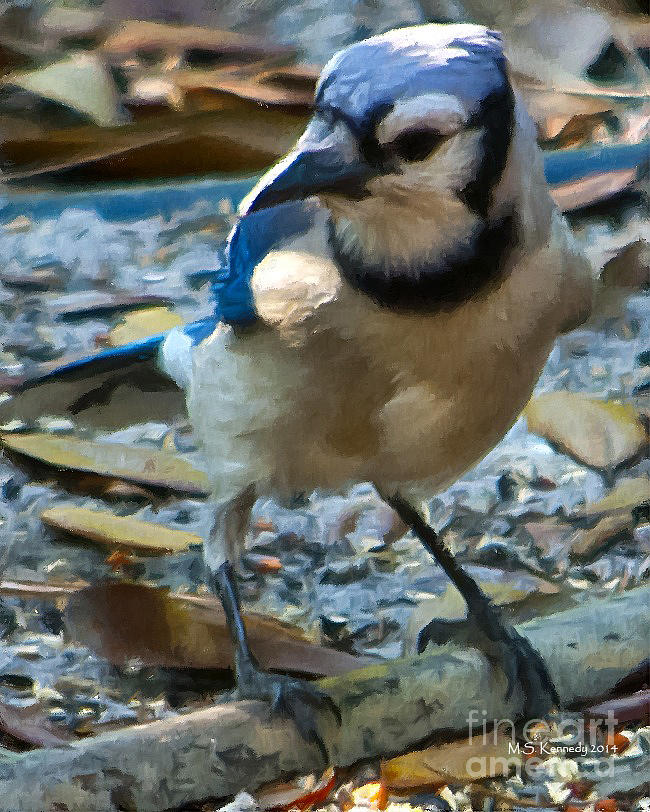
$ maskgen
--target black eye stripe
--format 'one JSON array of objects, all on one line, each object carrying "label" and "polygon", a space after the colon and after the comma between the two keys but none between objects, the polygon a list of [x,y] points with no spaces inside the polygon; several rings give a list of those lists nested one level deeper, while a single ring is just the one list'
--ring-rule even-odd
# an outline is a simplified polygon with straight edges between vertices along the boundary
[{"label": "black eye stripe", "polygon": [[423,160],[429,156],[446,138],[435,130],[427,128],[420,128],[405,131],[399,135],[391,142],[386,147],[387,150],[408,162],[414,162]]}]

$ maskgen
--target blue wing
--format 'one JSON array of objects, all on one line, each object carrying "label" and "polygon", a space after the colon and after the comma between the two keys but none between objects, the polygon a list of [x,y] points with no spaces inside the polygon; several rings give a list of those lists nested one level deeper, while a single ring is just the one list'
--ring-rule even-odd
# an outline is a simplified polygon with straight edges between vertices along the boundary
[{"label": "blue wing", "polygon": [[307,231],[313,224],[316,208],[313,204],[299,201],[287,203],[251,214],[240,220],[231,233],[228,241],[227,252],[228,259],[227,270],[222,279],[217,279],[213,284],[216,305],[215,314],[218,320],[234,325],[247,325],[255,321],[257,316],[250,286],[253,270],[268,252],[285,241]]},{"label": "blue wing", "polygon": [[41,414],[73,414],[78,421],[109,427],[145,420],[162,419],[181,413],[185,402],[178,389],[188,381],[191,356],[189,349],[209,336],[220,321],[237,326],[251,325],[257,318],[250,284],[253,270],[266,253],[286,240],[309,229],[313,221],[315,208],[312,204],[297,202],[258,212],[239,221],[228,239],[226,267],[211,274],[215,307],[212,315],[169,333],[161,333],[127,345],[51,365],[44,365],[29,376],[20,380],[6,378],[4,389],[13,397],[0,406],[0,422],[16,417],[31,421]]}]

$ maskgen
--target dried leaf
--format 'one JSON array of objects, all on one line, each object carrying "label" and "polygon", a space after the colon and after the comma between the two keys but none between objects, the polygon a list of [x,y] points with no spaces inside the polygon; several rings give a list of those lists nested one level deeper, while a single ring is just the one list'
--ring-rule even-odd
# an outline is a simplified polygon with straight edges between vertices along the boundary
[{"label": "dried leaf", "polygon": [[576,211],[609,199],[619,194],[632,186],[637,179],[637,169],[623,169],[591,174],[577,180],[551,186],[551,194],[555,202],[563,212]]},{"label": "dried leaf", "polygon": [[557,149],[582,146],[592,143],[594,132],[603,125],[613,126],[616,117],[609,110],[585,113],[578,113],[571,116],[556,134],[544,141],[542,145],[543,149]]},{"label": "dried leaf", "polygon": [[388,788],[399,791],[431,786],[438,786],[450,783],[465,783],[495,776],[507,776],[512,768],[519,764],[520,758],[508,752],[511,739],[499,733],[495,740],[491,733],[484,742],[480,736],[475,736],[471,742],[465,739],[413,752],[390,760],[382,764],[382,779]]},{"label": "dried leaf", "polygon": [[52,290],[61,289],[64,283],[56,273],[49,269],[34,269],[31,273],[23,274],[0,273],[0,282],[6,287],[27,291],[42,292]]},{"label": "dried leaf", "polygon": [[80,489],[84,491],[95,492],[106,501],[128,501],[142,503],[150,503],[155,504],[160,502],[160,497],[151,490],[123,480],[108,480],[102,476],[93,489],[93,483],[88,482],[86,487],[81,486]]},{"label": "dried leaf", "polygon": [[[511,611],[520,603],[527,602],[532,595],[552,597],[560,594],[560,588],[556,585],[527,573],[505,573],[500,570],[492,570],[486,567],[474,567],[471,572],[481,589],[496,605],[505,606]],[[434,619],[445,621],[460,621],[467,617],[467,604],[455,586],[449,584],[442,596],[420,600],[409,618],[405,637],[408,643],[414,643],[421,629],[430,621]]]},{"label": "dried leaf", "polygon": [[611,798],[607,798],[596,801],[594,805],[594,812],[616,812],[619,808],[618,803],[615,799]]},{"label": "dried leaf", "polygon": [[170,54],[178,54],[184,51],[193,50],[217,56],[228,56],[240,64],[248,62],[253,58],[282,59],[289,61],[295,54],[294,49],[270,44],[266,39],[208,27],[176,25],[156,22],[128,20],[113,34],[106,39],[102,46],[103,53],[113,58],[164,51]]},{"label": "dried leaf", "polygon": [[259,573],[278,573],[282,568],[282,562],[277,556],[254,553],[248,553],[245,557],[245,564],[251,569]]},{"label": "dried leaf", "polygon": [[570,544],[569,554],[571,559],[582,562],[590,562],[600,553],[622,539],[629,536],[634,527],[634,522],[631,512],[603,517],[593,528],[578,531],[574,536]]},{"label": "dried leaf", "polygon": [[646,476],[623,479],[604,497],[599,501],[587,504],[580,512],[580,516],[590,517],[608,513],[633,511],[643,505],[650,504],[650,482]]},{"label": "dried leaf", "polygon": [[63,506],[45,510],[41,515],[42,521],[49,526],[71,535],[95,542],[103,546],[124,548],[138,553],[159,554],[182,552],[186,550],[192,545],[202,544],[202,538],[194,534],[165,527],[165,526],[128,517],[118,517],[109,512],[97,511],[79,507]]},{"label": "dried leaf", "polygon": [[110,443],[100,443],[68,437],[63,438],[45,434],[33,433],[18,435],[1,435],[0,440],[5,450],[65,471],[77,471],[94,474],[104,477],[117,478],[166,490],[199,496],[209,496],[210,489],[206,475],[178,457],[168,452]]},{"label": "dried leaf", "polygon": [[16,596],[27,599],[48,600],[57,601],[62,599],[66,600],[71,595],[88,586],[87,582],[82,580],[61,582],[52,581],[42,582],[2,580],[0,584],[0,594],[11,596]]},{"label": "dried leaf", "polygon": [[625,676],[616,683],[609,693],[610,698],[625,696],[637,691],[650,688],[650,657],[642,661]]},{"label": "dried leaf", "polygon": [[92,318],[106,318],[132,310],[170,305],[170,301],[164,297],[153,295],[112,294],[96,291],[83,291],[50,300],[47,304],[48,310],[56,319],[72,321],[77,319]]},{"label": "dried leaf", "polygon": [[124,179],[174,177],[203,174],[211,172],[255,172],[264,169],[291,148],[304,129],[306,118],[304,111],[265,106],[253,101],[229,95],[228,104],[215,111],[192,114],[174,112],[110,129],[88,126],[43,132],[40,137],[27,140],[21,134],[2,142],[2,158],[12,167],[3,172],[3,181],[25,181],[45,173],[64,172],[75,169],[92,178]]},{"label": "dried leaf", "polygon": [[385,809],[388,799],[387,787],[380,781],[378,782],[371,782],[358,787],[351,792],[352,801],[355,807],[372,808],[381,810]]},{"label": "dried leaf", "polygon": [[619,402],[608,402],[569,392],[561,391],[546,394],[532,399],[525,410],[529,430],[545,438],[562,452],[568,454],[581,463],[600,470],[613,470],[638,455],[646,444],[646,433],[633,407]]},{"label": "dried leaf", "polygon": [[313,774],[295,779],[289,782],[278,782],[261,787],[255,794],[258,807],[262,810],[273,810],[296,809],[303,810],[322,803],[334,788],[336,783],[335,770],[331,766],[318,778]]},{"label": "dried leaf", "polygon": [[610,699],[588,708],[585,712],[588,716],[599,718],[603,717],[607,718],[611,713],[618,723],[634,721],[640,721],[646,725],[650,724],[650,690],[643,690],[629,696],[620,698]]},{"label": "dried leaf", "polygon": [[645,239],[638,239],[625,246],[602,267],[601,278],[605,286],[627,288],[633,290],[639,290],[650,285],[650,244]]},{"label": "dried leaf", "polygon": [[611,100],[597,97],[582,97],[549,90],[530,87],[522,89],[523,98],[527,109],[533,118],[537,126],[539,137],[542,142],[548,142],[559,134],[562,129],[575,115],[596,115],[611,112],[614,105]]},{"label": "dried leaf", "polygon": [[[142,132],[134,125],[111,129],[81,127],[45,134],[29,141],[6,139],[2,144],[4,156],[13,169],[3,172],[3,180],[8,182],[29,180],[40,175],[61,172],[83,166],[107,165],[108,176],[127,177],[132,180],[135,173],[128,157],[134,156],[137,164],[143,163],[141,151],[150,146],[158,152],[164,144],[170,145],[170,153],[165,155],[165,163],[176,148],[176,143],[182,136],[183,130],[177,126],[166,127],[161,122],[154,132]],[[124,174],[116,173],[117,167],[124,167]]]},{"label": "dried leaf", "polygon": [[108,333],[107,344],[112,347],[123,346],[148,337],[162,333],[175,327],[181,326],[185,323],[182,317],[168,308],[164,307],[156,307],[129,313],[123,318],[122,322]]},{"label": "dried leaf", "polygon": [[65,59],[37,70],[10,74],[2,79],[2,84],[21,88],[46,98],[55,100],[87,116],[101,126],[109,127],[121,123],[117,91],[112,79],[97,54],[89,52],[73,54]]},{"label": "dried leaf", "polygon": [[132,555],[121,550],[117,550],[106,558],[105,563],[109,565],[114,573],[122,569],[126,569],[135,562]]},{"label": "dried leaf", "polygon": [[48,721],[38,707],[18,708],[0,702],[0,732],[8,735],[22,743],[34,747],[67,747],[72,738],[63,731],[56,730]]},{"label": "dried leaf", "polygon": [[219,96],[233,96],[267,106],[275,106],[292,107],[306,115],[313,105],[314,81],[311,87],[301,87],[299,83],[293,84],[269,81],[269,74],[262,74],[252,77],[238,77],[220,70],[205,71],[189,70],[176,72],[174,76],[175,86],[192,99],[203,99],[208,103],[199,105],[203,109],[217,109]]},{"label": "dried leaf", "polygon": [[[232,645],[221,605],[218,599],[186,595],[173,595],[165,590],[127,582],[106,582],[91,586],[71,596],[65,614],[67,627],[75,640],[99,653],[114,664],[124,665],[130,661],[136,661],[144,666],[157,666],[181,668],[230,668],[232,664]],[[296,671],[316,675],[337,675],[368,664],[371,660],[320,646],[306,638],[303,632],[280,621],[250,613],[244,616],[252,649],[264,668],[282,671]]]}]

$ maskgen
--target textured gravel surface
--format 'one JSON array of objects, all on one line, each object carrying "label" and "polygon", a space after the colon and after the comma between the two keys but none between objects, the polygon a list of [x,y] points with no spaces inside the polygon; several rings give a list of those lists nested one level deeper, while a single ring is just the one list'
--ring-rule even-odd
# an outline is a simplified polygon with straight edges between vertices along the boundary
[{"label": "textured gravel surface", "polygon": [[[183,212],[122,222],[104,219],[94,211],[78,208],[5,222],[0,231],[0,370],[9,375],[27,371],[37,362],[95,350],[120,317],[57,320],[57,306],[83,303],[89,291],[154,294],[171,299],[184,319],[191,320],[209,309],[209,286],[197,286],[192,273],[220,266],[223,239],[231,221],[232,200],[200,200]],[[392,659],[413,645],[413,616],[448,587],[443,575],[413,537],[400,537],[392,516],[368,485],[360,484],[344,495],[315,493],[291,511],[266,500],[257,503],[249,553],[240,564],[242,594],[248,607],[293,622],[350,651]],[[431,497],[430,519],[483,583],[512,584],[531,592],[547,581],[573,600],[632,587],[650,576],[650,527],[642,510],[635,515],[636,528],[590,563],[574,564],[569,557],[570,536],[582,526],[569,524],[583,505],[603,497],[613,483],[552,448],[547,442],[529,433],[522,417],[489,456],[446,492]],[[82,730],[98,724],[163,716],[177,700],[180,683],[186,700],[199,699],[205,686],[135,664],[118,672],[96,654],[74,644],[64,632],[60,609],[51,603],[4,596],[0,605],[0,699],[24,707],[40,700],[56,724]],[[107,509],[102,499],[69,495],[56,481],[34,482],[8,460],[0,457],[0,570],[4,579],[96,579],[116,577],[103,550],[61,541],[40,523],[40,512],[59,503]],[[650,348],[650,297],[642,290],[628,298],[626,317],[571,333],[557,341],[536,391],[570,390],[608,399],[633,399],[641,406],[650,384],[650,366],[642,354]],[[576,232],[587,242],[590,256],[600,266],[623,246],[648,234],[648,223],[634,207],[617,211],[617,218],[595,214],[575,221]],[[154,505],[127,499],[110,503],[111,510],[206,536],[212,522],[212,506],[203,500],[180,499]],[[201,589],[203,570],[199,549],[172,556],[134,560],[128,574],[148,583],[191,592]],[[97,439],[158,448],[173,444],[200,468],[202,459],[188,432],[156,422],[101,435]],[[53,271],[51,288],[41,292],[19,280],[45,268]],[[74,423],[43,415],[36,428],[64,434],[75,431]],[[282,563],[278,572],[260,572],[259,554],[277,556]],[[648,459],[618,473],[619,478],[648,475]],[[20,430],[18,423],[2,430]]]}]

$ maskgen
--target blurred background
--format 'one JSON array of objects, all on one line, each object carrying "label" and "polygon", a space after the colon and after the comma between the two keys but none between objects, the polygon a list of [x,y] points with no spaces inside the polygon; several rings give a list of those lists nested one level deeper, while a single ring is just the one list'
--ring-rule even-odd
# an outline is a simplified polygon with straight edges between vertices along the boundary
[{"label": "blurred background", "polygon": [[513,74],[535,118],[543,146],[554,148],[596,143],[640,142],[647,130],[647,108],[642,103],[647,91],[650,30],[644,0],[618,0],[587,5],[573,0],[498,0],[339,0],[335,2],[270,0],[211,2],[207,0],[87,0],[1,0],[0,5],[0,162],[5,182],[133,180],[223,172],[257,172],[285,152],[299,134],[310,111],[313,88],[320,68],[333,53],[347,44],[394,27],[429,22],[470,21],[489,25],[504,32]]}]

